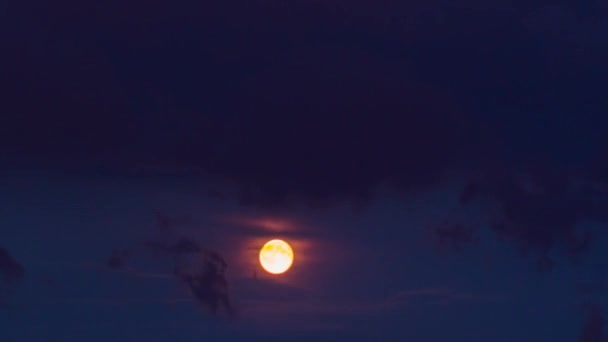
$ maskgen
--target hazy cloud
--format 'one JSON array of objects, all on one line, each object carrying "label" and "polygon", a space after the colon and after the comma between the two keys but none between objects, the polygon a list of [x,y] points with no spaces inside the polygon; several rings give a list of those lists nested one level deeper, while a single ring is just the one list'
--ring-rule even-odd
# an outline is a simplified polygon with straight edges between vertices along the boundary
[{"label": "hazy cloud", "polygon": [[543,169],[503,172],[493,175],[465,188],[461,195],[461,203],[465,205],[475,203],[482,209],[482,214],[489,218],[487,223],[497,236],[513,241],[523,254],[533,253],[538,259],[538,269],[543,271],[552,269],[553,263],[549,254],[555,251],[567,257],[577,257],[587,252],[596,236],[603,232],[586,228],[584,224],[608,224],[608,192],[606,188],[590,181],[590,178],[582,178],[574,173]]},{"label": "hazy cloud", "polygon": [[577,342],[602,342],[606,341],[606,336],[604,335],[605,315],[598,306],[592,305],[588,310],[585,320],[583,323],[582,330],[578,338]]},{"label": "hazy cloud", "polygon": [[9,303],[11,297],[11,293],[17,283],[21,281],[25,278],[25,269],[9,252],[6,248],[0,247],[0,307],[2,307]]},{"label": "hazy cloud", "polygon": [[13,282],[21,280],[25,277],[25,270],[23,266],[11,255],[7,249],[0,247],[0,274],[5,282]]},{"label": "hazy cloud", "polygon": [[[192,296],[199,305],[214,314],[225,312],[231,316],[236,314],[230,299],[228,283],[226,276],[227,263],[219,253],[203,248],[195,239],[188,237],[175,237],[167,239],[146,241],[129,248],[114,251],[107,261],[107,266],[116,270],[126,271],[126,274],[139,275],[139,271],[124,267],[129,259],[143,257],[147,255],[160,255],[168,257],[171,261],[172,267],[171,273],[173,277],[188,287]],[[172,233],[174,223],[169,217],[157,215],[157,220],[163,233]]]}]

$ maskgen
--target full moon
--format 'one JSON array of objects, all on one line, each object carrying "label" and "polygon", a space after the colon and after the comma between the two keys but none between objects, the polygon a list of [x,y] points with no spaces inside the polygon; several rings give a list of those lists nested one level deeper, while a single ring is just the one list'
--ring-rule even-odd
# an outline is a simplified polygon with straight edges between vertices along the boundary
[{"label": "full moon", "polygon": [[267,242],[260,250],[259,259],[262,266],[266,271],[272,274],[280,274],[285,272],[292,266],[294,258],[294,254],[292,249],[288,243],[282,240],[275,239]]}]

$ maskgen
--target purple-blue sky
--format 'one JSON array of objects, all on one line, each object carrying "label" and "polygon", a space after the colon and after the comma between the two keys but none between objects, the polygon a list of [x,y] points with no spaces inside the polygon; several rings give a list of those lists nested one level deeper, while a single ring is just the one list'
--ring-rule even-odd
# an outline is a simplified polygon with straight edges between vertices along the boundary
[{"label": "purple-blue sky", "polygon": [[[232,201],[204,198],[194,189],[201,183],[187,177],[179,182],[156,179],[134,180],[99,177],[92,181],[85,177],[38,176],[34,181],[29,177],[7,177],[3,186],[3,242],[27,268],[27,277],[13,295],[12,306],[1,314],[11,326],[2,332],[14,341],[52,340],[129,340],[136,337],[154,341],[176,338],[190,340],[205,338],[294,337],[328,339],[345,336],[355,340],[390,338],[433,341],[454,340],[535,340],[573,341],[580,332],[587,302],[603,302],[602,294],[583,294],[577,287],[585,280],[596,281],[598,267],[592,262],[574,266],[565,262],[549,273],[538,273],[532,262],[518,255],[509,243],[483,236],[478,243],[458,253],[441,253],[427,237],[424,227],[436,218],[446,216],[457,200],[445,190],[436,190],[405,200],[381,199],[360,212],[344,207],[321,210],[290,210],[246,209]],[[234,320],[215,318],[197,311],[195,302],[173,278],[168,265],[155,259],[133,263],[140,275],[125,275],[106,268],[104,263],[110,251],[160,234],[153,210],[161,207],[174,216],[177,230],[221,251],[229,264],[228,274],[232,298],[241,315]],[[296,252],[295,266],[282,277],[267,276],[257,265],[257,251],[266,239],[282,237],[291,242]],[[599,254],[594,263],[606,259]]]},{"label": "purple-blue sky", "polygon": [[[606,305],[606,225],[608,221],[608,100],[604,93],[608,47],[607,6],[600,1],[581,3],[570,1],[411,2],[393,1],[310,2],[227,1],[220,4],[202,1],[150,2],[31,1],[0,4],[0,28],[4,35],[0,84],[5,91],[0,102],[0,291],[0,341],[248,340],[282,338],[307,340],[508,341],[606,341],[603,330]],[[207,313],[172,272],[172,258],[134,248],[153,241],[164,242],[182,235],[220,253],[229,265],[226,276],[230,298],[239,314],[233,319]],[[285,238],[297,253],[293,268],[281,277],[266,275],[257,264],[257,250],[270,238]],[[132,248],[127,271],[112,269],[106,264],[113,251]],[[168,229],[161,227],[158,214],[168,217]]]}]

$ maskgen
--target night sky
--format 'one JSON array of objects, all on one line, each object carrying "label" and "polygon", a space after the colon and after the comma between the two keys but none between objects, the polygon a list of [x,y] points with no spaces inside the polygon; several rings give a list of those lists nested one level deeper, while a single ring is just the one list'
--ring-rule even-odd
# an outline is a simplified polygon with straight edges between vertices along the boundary
[{"label": "night sky", "polygon": [[[570,1],[325,0],[121,1],[27,0],[0,2],[0,330],[0,341],[317,341],[379,341],[608,342],[604,319],[608,311],[608,63],[608,3],[602,0]],[[287,240],[296,252],[293,267],[283,275],[266,274],[258,262],[258,251],[266,241],[276,238]]]}]

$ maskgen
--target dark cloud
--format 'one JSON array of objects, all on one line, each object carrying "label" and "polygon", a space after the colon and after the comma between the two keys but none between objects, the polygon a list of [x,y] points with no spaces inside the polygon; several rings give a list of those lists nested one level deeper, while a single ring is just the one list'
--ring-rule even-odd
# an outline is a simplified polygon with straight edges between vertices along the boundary
[{"label": "dark cloud", "polygon": [[218,253],[206,251],[203,256],[204,258],[201,266],[201,270],[193,274],[180,270],[178,266],[175,271],[177,278],[189,286],[192,294],[199,303],[210,310],[214,315],[222,310],[234,317],[236,313],[231,303],[228,290],[228,283],[225,276],[227,265],[223,258]]},{"label": "dark cloud", "polygon": [[[498,144],[493,138],[507,120],[523,126],[519,133],[534,124],[528,115],[539,106],[530,100],[570,112],[600,100],[592,89],[583,91],[576,85],[597,79],[578,62],[569,64],[565,75],[556,75],[543,47],[543,39],[529,35],[529,29],[515,18],[518,13],[535,13],[545,8],[546,3],[469,2],[464,8],[443,0],[429,3],[376,2],[334,3],[298,2],[287,5],[255,2],[206,3],[186,0],[170,5],[110,2],[95,6],[67,1],[52,5],[36,0],[12,9],[12,18],[28,18],[33,22],[8,20],[4,23],[29,41],[9,40],[11,69],[2,81],[11,92],[2,106],[6,114],[2,138],[13,157],[50,163],[88,163],[128,170],[133,162],[145,173],[157,168],[203,171],[232,180],[253,200],[279,201],[287,197],[363,197],[380,182],[391,181],[406,188],[435,181],[444,170],[487,160]],[[592,15],[595,11],[577,10],[578,15]],[[517,134],[524,141],[529,134]],[[542,80],[553,80],[548,87]]]},{"label": "dark cloud", "polygon": [[388,183],[395,188],[408,189],[435,183],[446,170],[479,158],[485,149],[479,144],[482,134],[444,91],[410,81],[401,66],[356,48],[314,44],[289,52],[273,70],[250,78],[233,102],[238,106],[229,112],[247,111],[228,125],[224,122],[210,143],[199,142],[184,147],[183,161],[202,166],[212,174],[236,182],[246,200],[253,203],[282,202],[297,199],[325,200],[368,197],[376,186]]},{"label": "dark cloud", "polygon": [[[163,254],[171,258],[173,266],[172,273],[176,279],[187,286],[196,302],[203,308],[214,314],[225,312],[231,316],[236,313],[229,296],[228,284],[225,273],[228,266],[224,259],[216,252],[203,249],[196,241],[188,238],[182,238],[171,244],[161,243],[146,243],[145,246],[137,249],[143,253],[147,250],[155,254]],[[136,257],[141,255],[130,250],[126,254],[124,249],[113,253],[108,262],[108,266],[116,270],[122,270],[129,274],[140,274],[132,268],[125,269],[126,257]]]},{"label": "dark cloud", "polygon": [[12,296],[12,291],[17,283],[21,281],[25,278],[25,268],[11,255],[7,249],[0,247],[0,307],[7,306]]},{"label": "dark cloud", "polygon": [[174,228],[182,220],[175,220],[157,211],[156,214],[157,222],[161,231],[164,235],[162,240],[153,240],[140,243],[129,248],[115,250],[107,260],[107,266],[114,270],[136,275],[143,273],[128,267],[127,262],[135,258],[139,258],[150,254],[170,258],[172,266],[171,274],[180,282],[187,286],[196,303],[213,314],[224,312],[233,317],[236,313],[229,295],[229,288],[225,273],[228,266],[225,260],[219,253],[203,248],[195,239],[188,237],[169,237],[168,234],[175,235]]},{"label": "dark cloud", "polygon": [[592,305],[588,310],[585,320],[583,324],[582,329],[577,341],[580,342],[603,342],[607,339],[604,334],[605,316],[604,314],[598,306]]},{"label": "dark cloud", "polygon": [[459,251],[476,241],[478,228],[474,226],[458,222],[443,222],[433,228],[431,233],[439,249],[442,251],[448,250]]},{"label": "dark cloud", "polygon": [[[448,0],[425,2],[382,1],[273,3],[254,1],[152,3],[109,1],[94,5],[67,0],[51,4],[36,0],[7,6],[1,26],[14,34],[5,42],[10,72],[0,75],[0,85],[9,90],[0,106],[4,118],[0,133],[0,158],[10,161],[9,165],[32,164],[38,168],[75,167],[93,173],[143,174],[196,174],[223,189],[236,189],[243,202],[256,205],[285,204],[301,201],[324,205],[346,200],[366,202],[380,185],[401,192],[425,189],[452,175],[479,175],[498,165],[506,169],[480,181],[470,196],[493,206],[488,213],[493,231],[517,244],[522,250],[537,253],[538,269],[551,269],[551,250],[580,256],[596,237],[575,227],[588,220],[605,222],[605,211],[600,202],[605,196],[595,185],[575,186],[575,182],[607,181],[606,157],[599,158],[591,174],[572,177],[543,172],[532,175],[531,183],[541,190],[527,191],[512,168],[531,163],[550,169],[574,165],[586,168],[604,145],[608,103],[602,87],[608,52],[601,34],[608,31],[602,16],[607,10],[598,3],[471,1],[456,6]],[[462,245],[469,235],[441,229],[440,240]]]},{"label": "dark cloud", "polygon": [[2,276],[3,280],[7,282],[15,282],[20,280],[25,277],[25,270],[23,266],[11,255],[7,249],[0,247],[0,276]]},{"label": "dark cloud", "polygon": [[120,249],[112,252],[106,263],[106,265],[112,269],[118,269],[122,268],[125,264],[127,260],[132,254],[131,250],[125,249]]},{"label": "dark cloud", "polygon": [[[553,263],[549,255],[555,250],[568,257],[577,257],[588,251],[597,234],[601,234],[604,226],[608,221],[608,193],[604,187],[590,181],[590,177],[585,177],[578,173],[567,172],[563,170],[549,169],[529,169],[496,173],[464,189],[461,195],[461,204],[478,203],[484,215],[488,218],[491,229],[500,237],[513,241],[522,253],[527,254],[532,253],[538,257],[538,270],[551,270]],[[591,223],[600,224],[600,229],[584,228],[584,224]]]}]

